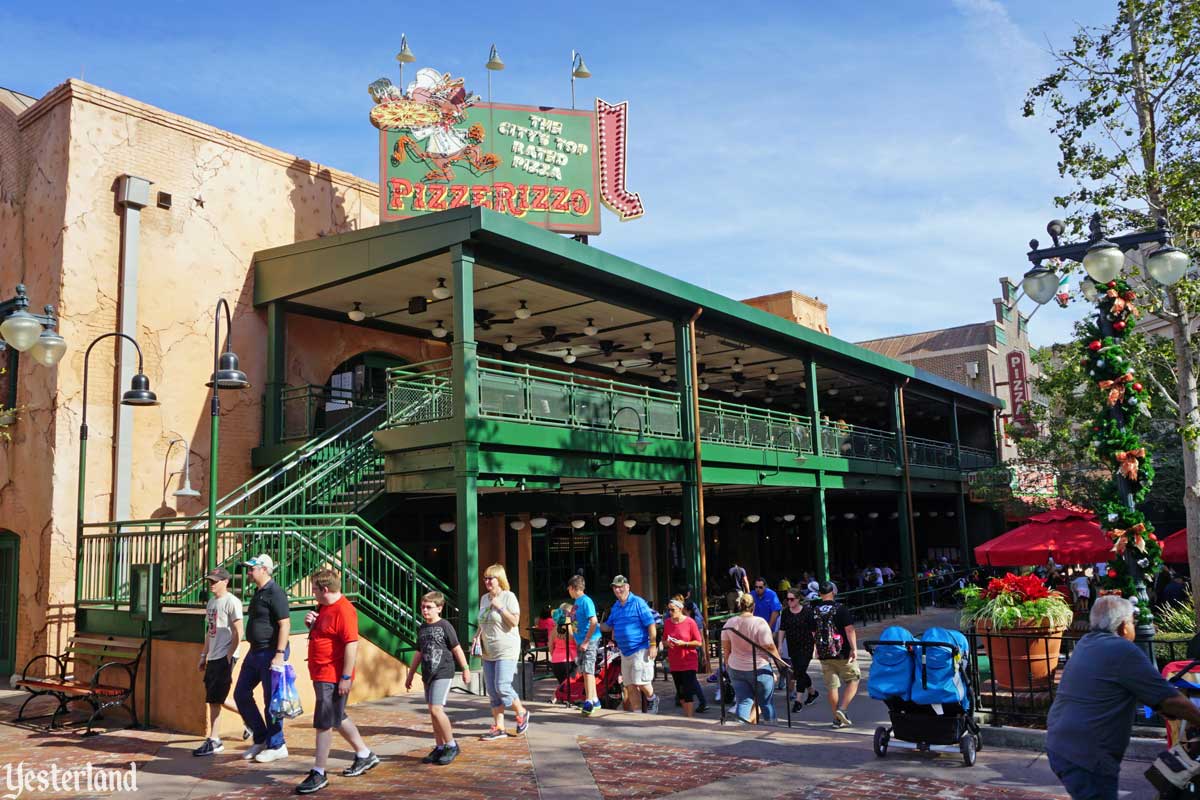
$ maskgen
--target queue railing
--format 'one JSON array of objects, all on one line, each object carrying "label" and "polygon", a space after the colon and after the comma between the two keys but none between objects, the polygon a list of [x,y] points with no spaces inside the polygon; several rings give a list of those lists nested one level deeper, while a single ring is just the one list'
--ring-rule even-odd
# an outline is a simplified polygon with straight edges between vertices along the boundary
[{"label": "queue railing", "polygon": [[[724,678],[727,674],[721,637],[727,633],[740,639],[751,646],[752,664],[759,665],[760,656],[778,669],[779,674],[778,681],[784,681],[785,687],[792,673],[792,668],[788,663],[757,643],[735,630],[723,626],[717,630],[717,646],[716,651],[718,667],[717,672],[721,695],[720,706],[720,721],[723,726],[727,719],[727,706],[735,701],[733,695],[726,697],[726,693],[732,685],[732,677],[727,687]],[[763,723],[762,707],[758,697],[757,680],[752,695],[754,701],[755,717],[759,724]],[[786,727],[792,728],[791,705],[785,696]],[[707,635],[711,638],[715,625],[715,620],[710,620],[707,629]],[[775,718],[773,692],[769,700],[772,705],[772,718]]]}]

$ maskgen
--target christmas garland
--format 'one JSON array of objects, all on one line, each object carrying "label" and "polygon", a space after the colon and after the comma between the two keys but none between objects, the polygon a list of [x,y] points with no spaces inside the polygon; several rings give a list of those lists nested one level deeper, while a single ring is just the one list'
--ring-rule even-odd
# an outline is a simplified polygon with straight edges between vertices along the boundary
[{"label": "christmas garland", "polygon": [[[1091,425],[1090,450],[1098,464],[1111,471],[1112,479],[1103,487],[1097,516],[1103,529],[1113,540],[1112,555],[1105,575],[1101,579],[1101,594],[1114,594],[1128,598],[1137,605],[1141,622],[1153,621],[1149,604],[1138,598],[1126,554],[1132,552],[1134,561],[1148,580],[1162,569],[1162,549],[1152,526],[1136,506],[1144,500],[1152,485],[1155,471],[1149,460],[1149,449],[1138,435],[1150,419],[1150,398],[1145,386],[1138,379],[1122,343],[1135,326],[1139,311],[1134,303],[1138,296],[1125,281],[1118,279],[1098,288],[1100,313],[1112,324],[1113,335],[1103,337],[1097,321],[1087,322],[1080,342],[1083,352],[1081,364],[1091,378],[1086,395],[1095,401],[1099,410]],[[1134,509],[1122,503],[1118,490],[1118,477],[1126,478],[1133,495]],[[1126,421],[1122,427],[1109,413],[1114,407],[1123,411]]]}]

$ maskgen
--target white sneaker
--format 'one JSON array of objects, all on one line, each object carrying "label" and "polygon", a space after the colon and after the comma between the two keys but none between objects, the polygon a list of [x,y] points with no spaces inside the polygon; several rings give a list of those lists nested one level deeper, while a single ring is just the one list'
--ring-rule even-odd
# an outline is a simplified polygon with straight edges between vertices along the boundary
[{"label": "white sneaker", "polygon": [[253,744],[243,753],[242,758],[246,760],[253,760],[266,749],[265,743],[261,744]]},{"label": "white sneaker", "polygon": [[263,750],[255,756],[255,761],[259,763],[266,763],[287,758],[289,754],[286,745],[282,745],[277,748],[267,748]]}]

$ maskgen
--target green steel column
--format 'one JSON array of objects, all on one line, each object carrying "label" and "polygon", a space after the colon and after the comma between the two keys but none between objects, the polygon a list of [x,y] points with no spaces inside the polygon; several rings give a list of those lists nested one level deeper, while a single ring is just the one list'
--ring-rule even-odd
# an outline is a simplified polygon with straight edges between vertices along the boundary
[{"label": "green steel column", "polygon": [[807,375],[806,381],[808,388],[809,411],[812,418],[813,446],[814,454],[820,457],[823,453],[820,420],[819,394],[816,375],[817,365],[814,359],[809,358],[806,369]]},{"label": "green steel column", "polygon": [[283,426],[282,391],[286,381],[286,314],[281,302],[270,302],[267,307],[267,364],[263,429],[263,445],[267,447],[279,444],[281,439]]},{"label": "green steel column", "polygon": [[958,470],[962,471],[961,446],[958,422],[958,408],[957,399],[952,399],[951,420],[954,451],[955,465]]},{"label": "green steel column", "polygon": [[812,512],[816,542],[816,572],[818,581],[824,581],[829,580],[829,569],[827,523],[824,487],[817,487],[813,494],[813,507]]},{"label": "green steel column", "polygon": [[[682,505],[681,509],[683,554],[689,583],[692,587],[696,598],[700,597],[705,584],[701,564],[701,538],[704,534],[698,511],[699,503],[699,489],[696,477],[696,464],[692,459],[685,467],[686,480],[681,484]],[[685,322],[675,322],[675,337],[676,376],[680,409],[680,424],[681,440],[694,444],[699,432],[699,421],[695,416],[691,331],[691,326]],[[680,587],[669,586],[668,591],[672,592]]]},{"label": "green steel column", "polygon": [[[911,529],[911,490],[908,472],[907,445],[904,420],[901,405],[901,390],[899,386],[893,386],[893,414],[900,464],[898,468],[901,472],[900,491],[897,497],[897,511],[900,557],[900,571],[902,579],[910,582],[915,587],[915,566],[913,554],[913,533]],[[915,592],[905,594],[905,608],[910,613],[915,612],[916,608]]]},{"label": "green steel column", "polygon": [[478,446],[467,440],[467,431],[473,431],[472,422],[478,415],[478,372],[477,347],[474,335],[474,257],[465,245],[457,245],[451,249],[453,295],[452,302],[453,322],[452,367],[454,420],[462,440],[455,445],[456,539],[456,591],[460,608],[458,633],[461,640],[469,642],[474,635],[480,594],[480,575],[478,559],[478,500],[477,496]]}]

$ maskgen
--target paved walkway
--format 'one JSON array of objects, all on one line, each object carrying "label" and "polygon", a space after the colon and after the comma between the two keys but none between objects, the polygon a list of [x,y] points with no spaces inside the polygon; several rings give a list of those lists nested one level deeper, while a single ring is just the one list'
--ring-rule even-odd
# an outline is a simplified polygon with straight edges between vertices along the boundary
[{"label": "paved walkway", "polygon": [[[338,739],[331,758],[329,786],[319,796],[330,798],[541,798],[549,800],[608,798],[754,798],[758,800],[855,800],[873,798],[968,800],[1040,800],[1065,796],[1041,754],[1027,751],[984,749],[974,768],[965,768],[958,756],[890,752],[885,760],[873,756],[870,738],[876,724],[887,720],[886,709],[862,693],[849,710],[855,726],[845,731],[829,729],[829,711],[823,699],[796,716],[793,728],[717,723],[715,710],[689,721],[676,711],[669,681],[655,684],[663,696],[663,714],[653,716],[605,710],[585,719],[576,711],[535,701],[529,734],[496,742],[477,741],[490,722],[484,698],[453,693],[449,710],[464,752],[449,768],[419,764],[432,745],[430,725],[418,692],[351,708],[352,716],[384,763],[360,778],[342,778],[339,773],[351,756]],[[138,798],[281,798],[290,796],[311,765],[314,738],[308,716],[287,725],[290,759],[265,765],[242,761],[243,742],[227,741],[224,754],[199,760],[189,753],[199,743],[194,737],[160,731],[115,730],[86,740],[73,730],[48,733],[35,726],[13,725],[17,695],[0,699],[0,798],[14,793],[6,779],[23,761],[25,770],[92,766],[96,769],[137,769]],[[1122,774],[1122,798],[1153,797],[1141,775],[1145,765],[1129,763]],[[914,631],[954,622],[952,614],[936,612],[898,621]],[[101,791],[25,791],[19,798],[124,796]],[[538,681],[534,697],[549,699],[553,681]],[[859,634],[863,640],[877,634],[882,626],[870,626]]]}]

